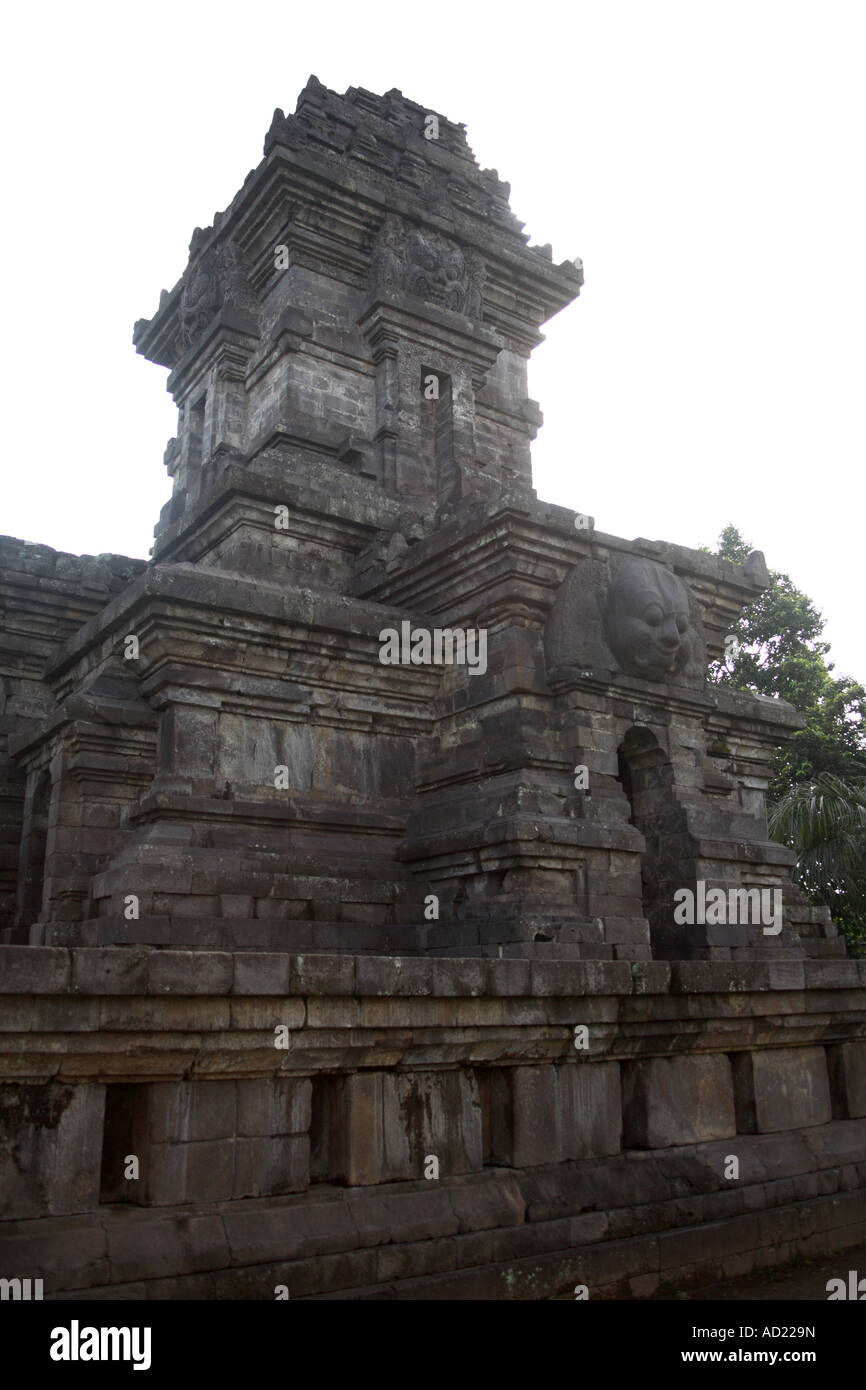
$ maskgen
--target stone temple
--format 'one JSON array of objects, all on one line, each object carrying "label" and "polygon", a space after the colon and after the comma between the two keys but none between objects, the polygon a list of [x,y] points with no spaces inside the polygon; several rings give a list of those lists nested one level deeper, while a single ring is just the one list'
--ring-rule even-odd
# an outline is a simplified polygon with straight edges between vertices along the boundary
[{"label": "stone temple", "polygon": [[394,92],[334,94],[311,77],[292,117],[276,111],[260,163],[209,228],[195,230],[183,278],[134,329],[136,351],[167,371],[179,426],[164,455],[174,491],[157,524],[151,561],[67,555],[7,537],[0,542],[0,780],[3,845],[0,874],[0,1277],[44,1280],[45,1298],[232,1298],[515,1299],[646,1297],[866,1240],[866,962],[849,961],[832,921],[791,887],[789,851],[767,839],[765,801],[772,752],[801,722],[791,706],[708,682],[731,625],[768,582],[759,552],[741,566],[673,544],[601,534],[589,516],[537,500],[529,452],[542,415],[527,393],[527,362],[545,321],[578,298],[583,269],[529,244],[496,171],[478,169],[462,128]]}]

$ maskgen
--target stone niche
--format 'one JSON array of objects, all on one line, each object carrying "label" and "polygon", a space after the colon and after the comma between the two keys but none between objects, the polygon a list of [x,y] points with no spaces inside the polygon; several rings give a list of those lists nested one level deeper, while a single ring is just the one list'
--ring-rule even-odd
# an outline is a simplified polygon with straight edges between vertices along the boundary
[{"label": "stone niche", "polygon": [[[172,1207],[185,1202],[277,1195],[307,1188],[310,1172],[309,1138],[311,1082],[307,1079],[269,1078],[256,1080],[190,1081],[108,1086],[106,1093],[106,1109],[101,1168],[101,1201]],[[132,1181],[125,1175],[126,1157],[131,1153],[138,1159],[140,1176]]]}]

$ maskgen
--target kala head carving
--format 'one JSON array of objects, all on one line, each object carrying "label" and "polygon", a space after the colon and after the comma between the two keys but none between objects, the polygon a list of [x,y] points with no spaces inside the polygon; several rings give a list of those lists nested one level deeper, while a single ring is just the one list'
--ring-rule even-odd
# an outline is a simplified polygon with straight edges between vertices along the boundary
[{"label": "kala head carving", "polygon": [[455,242],[436,233],[415,228],[392,213],[385,218],[372,250],[370,279],[373,290],[387,294],[409,294],[441,308],[479,319],[483,313],[483,294],[486,271],[483,258],[473,247],[462,248]]},{"label": "kala head carving", "polygon": [[609,591],[605,616],[605,632],[610,648],[623,671],[649,680],[667,681],[679,674],[690,663],[696,638],[693,600],[684,583],[670,571],[649,559],[629,557],[621,565]]},{"label": "kala head carving", "polygon": [[609,679],[618,672],[645,680],[697,687],[705,682],[707,658],[704,628],[699,604],[687,584],[664,566],[648,558],[633,555],[624,558],[612,575],[607,557],[578,562],[563,580],[545,628],[544,644],[547,674],[557,681],[594,676]]}]

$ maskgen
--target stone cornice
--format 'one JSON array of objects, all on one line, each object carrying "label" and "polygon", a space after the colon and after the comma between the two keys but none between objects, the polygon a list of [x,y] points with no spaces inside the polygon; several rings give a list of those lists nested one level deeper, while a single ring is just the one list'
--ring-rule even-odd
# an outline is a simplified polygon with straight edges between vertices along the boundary
[{"label": "stone cornice", "polygon": [[[451,1066],[575,1060],[573,1031],[576,1020],[592,1024],[593,1051],[576,1059],[581,1066],[608,1060],[770,1048],[795,1040],[798,1047],[866,1037],[866,961],[656,962],[527,961],[292,955],[277,952],[0,946],[0,1075],[5,1080],[133,1080],[312,1073],[338,1064],[428,1066],[432,1047],[445,1047]],[[290,1030],[289,1050],[274,1049],[274,1026],[284,1022]],[[655,1040],[648,1050],[647,1027]]]}]

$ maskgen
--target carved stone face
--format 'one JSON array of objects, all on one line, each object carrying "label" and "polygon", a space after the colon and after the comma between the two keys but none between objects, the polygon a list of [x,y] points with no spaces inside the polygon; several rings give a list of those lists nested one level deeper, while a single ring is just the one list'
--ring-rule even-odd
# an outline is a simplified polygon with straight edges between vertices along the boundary
[{"label": "carved stone face", "polygon": [[649,560],[631,557],[623,562],[609,592],[605,627],[610,647],[624,671],[650,680],[665,681],[679,672],[689,659],[692,630],[690,596],[683,582],[664,567]]},{"label": "carved stone face", "polygon": [[445,309],[479,319],[483,318],[483,291],[487,272],[483,257],[473,248],[462,248],[450,239],[433,232],[414,229],[395,215],[388,214],[374,241],[370,266],[370,285],[373,290],[393,294],[406,293]]}]

